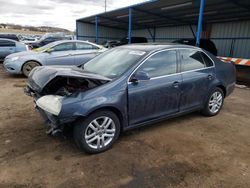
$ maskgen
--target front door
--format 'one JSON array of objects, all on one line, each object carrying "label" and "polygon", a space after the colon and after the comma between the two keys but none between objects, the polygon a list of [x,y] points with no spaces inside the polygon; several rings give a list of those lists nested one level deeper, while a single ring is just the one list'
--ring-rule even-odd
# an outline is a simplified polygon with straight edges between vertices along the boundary
[{"label": "front door", "polygon": [[51,52],[46,52],[44,53],[48,53],[46,59],[46,65],[73,65],[75,64],[74,53],[74,42],[65,42],[67,43],[62,43],[55,46],[51,48]]},{"label": "front door", "polygon": [[85,63],[96,56],[100,52],[98,52],[100,49],[98,47],[88,43],[82,42],[76,42],[76,49],[74,53],[76,66],[77,65],[81,65]]},{"label": "front door", "polygon": [[162,117],[171,114],[177,113],[179,110],[179,104],[180,96],[181,92],[179,87],[182,81],[181,75],[177,74],[177,52],[174,50],[168,51],[157,52],[149,58],[139,67],[135,73],[135,76],[139,71],[146,73],[150,79],[148,80],[139,80],[135,83],[131,82],[128,83],[128,105],[129,117],[130,125],[137,124],[149,120]]}]

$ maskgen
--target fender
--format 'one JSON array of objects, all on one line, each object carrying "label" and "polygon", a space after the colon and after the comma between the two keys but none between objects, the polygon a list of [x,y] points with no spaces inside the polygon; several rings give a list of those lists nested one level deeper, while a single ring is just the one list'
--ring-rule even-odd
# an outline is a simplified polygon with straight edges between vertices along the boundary
[{"label": "fender", "polygon": [[122,122],[124,126],[127,126],[127,98],[126,94],[127,96],[126,89],[125,91],[121,91],[115,94],[110,95],[106,96],[96,97],[90,98],[86,100],[82,100],[78,102],[76,102],[75,98],[66,98],[63,102],[63,107],[59,115],[59,119],[60,117],[64,117],[72,118],[72,116],[76,118],[81,117],[85,117],[97,110],[99,109],[108,108],[113,108],[117,110],[122,116]]}]

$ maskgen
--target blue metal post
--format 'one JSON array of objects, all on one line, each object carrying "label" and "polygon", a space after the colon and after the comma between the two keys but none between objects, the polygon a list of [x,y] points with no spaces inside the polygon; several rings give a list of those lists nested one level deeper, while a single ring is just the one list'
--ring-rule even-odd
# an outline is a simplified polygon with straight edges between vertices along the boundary
[{"label": "blue metal post", "polygon": [[98,45],[99,36],[99,32],[98,23],[99,19],[97,15],[95,18],[95,29],[96,35],[95,37],[95,41]]},{"label": "blue metal post", "polygon": [[129,17],[128,30],[128,43],[131,44],[131,39],[132,25],[132,8],[129,8]]},{"label": "blue metal post", "polygon": [[200,0],[200,7],[199,14],[198,27],[196,37],[196,44],[198,47],[200,43],[200,39],[202,30],[202,25],[203,13],[205,4],[205,0]]}]

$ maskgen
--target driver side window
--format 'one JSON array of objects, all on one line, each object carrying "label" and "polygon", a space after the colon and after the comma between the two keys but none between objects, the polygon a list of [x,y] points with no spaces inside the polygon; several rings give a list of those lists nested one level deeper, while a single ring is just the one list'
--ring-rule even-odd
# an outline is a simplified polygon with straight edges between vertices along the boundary
[{"label": "driver side window", "polygon": [[54,46],[52,49],[54,52],[57,51],[69,51],[74,49],[74,45],[71,41],[71,43],[65,43]]},{"label": "driver side window", "polygon": [[76,44],[76,50],[86,50],[99,49],[97,47],[90,44],[81,42],[82,43],[78,42]]},{"label": "driver side window", "polygon": [[144,63],[139,69],[139,71],[142,71],[148,74],[149,77],[151,78],[168,75],[173,74],[177,72],[177,54],[175,50],[169,50],[171,51],[166,51],[160,52],[152,56],[148,59]]}]

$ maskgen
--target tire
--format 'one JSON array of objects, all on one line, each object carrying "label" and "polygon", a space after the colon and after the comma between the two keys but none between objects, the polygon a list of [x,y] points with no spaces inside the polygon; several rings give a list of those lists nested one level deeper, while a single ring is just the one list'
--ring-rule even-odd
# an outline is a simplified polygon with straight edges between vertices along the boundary
[{"label": "tire", "polygon": [[74,127],[73,136],[76,144],[79,148],[80,149],[88,153],[89,153],[93,154],[102,152],[107,150],[111,148],[111,147],[118,137],[120,133],[120,122],[116,114],[110,111],[102,110],[103,111],[99,111],[95,112],[89,116],[85,119],[80,119],[75,123]]},{"label": "tire", "polygon": [[38,62],[34,61],[29,61],[25,63],[22,68],[22,73],[27,77],[28,77],[31,70],[37,66],[41,66],[40,65]]},{"label": "tire", "polygon": [[207,100],[206,101],[205,105],[202,111],[201,111],[203,115],[208,116],[214,116],[218,114],[222,108],[224,101],[224,93],[221,88],[216,87],[209,95]]}]

